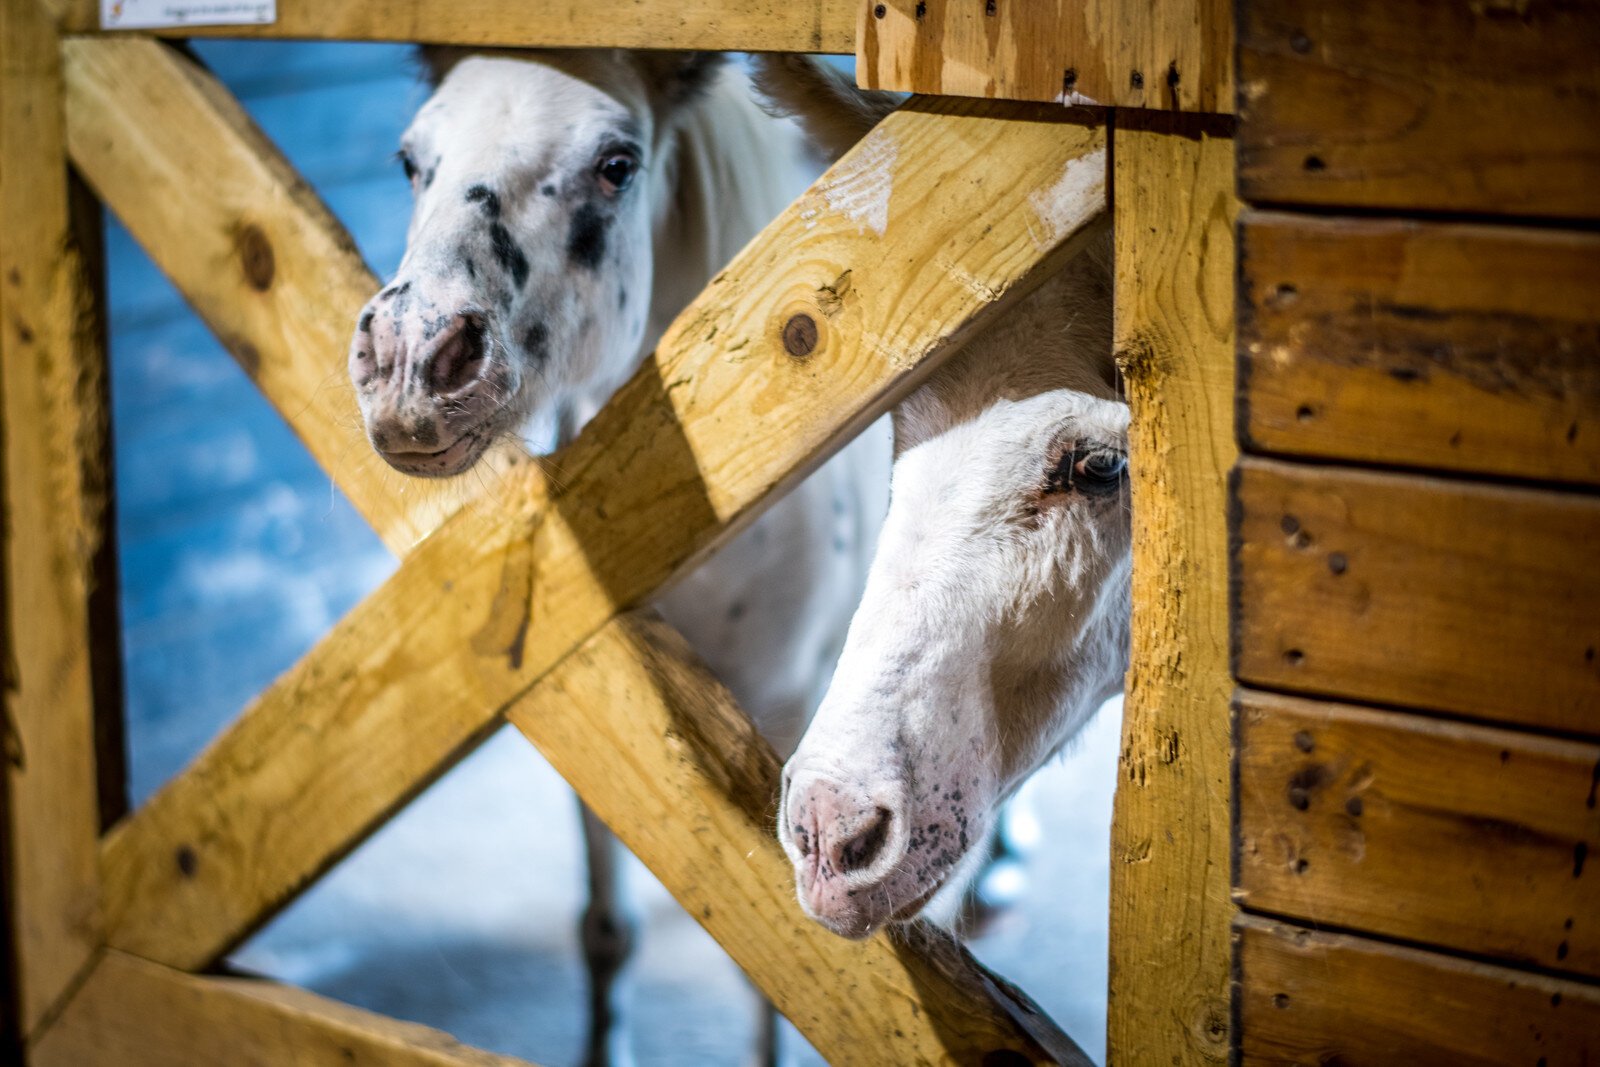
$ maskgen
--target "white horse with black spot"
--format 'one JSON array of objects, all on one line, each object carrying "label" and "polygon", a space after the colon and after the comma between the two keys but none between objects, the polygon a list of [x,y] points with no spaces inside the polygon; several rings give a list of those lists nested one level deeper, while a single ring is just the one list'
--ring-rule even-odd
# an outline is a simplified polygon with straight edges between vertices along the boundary
[{"label": "white horse with black spot", "polygon": [[[813,169],[799,129],[761,112],[740,70],[712,55],[602,51],[493,53],[429,50],[437,88],[403,136],[400,158],[416,198],[404,257],[395,278],[361,311],[348,362],[370,443],[385,461],[406,474],[444,478],[469,471],[498,437],[523,437],[538,452],[566,442],[642,363],[667,325],[729,259],[801,190]],[[862,585],[886,499],[890,447],[887,426],[870,429],[659,600],[657,605],[714,669],[780,753],[791,752],[829,676]],[[630,952],[632,922],[616,898],[613,839],[586,810],[585,837],[592,897],[581,926],[593,1011],[589,1063],[628,1060],[617,974]]]}]

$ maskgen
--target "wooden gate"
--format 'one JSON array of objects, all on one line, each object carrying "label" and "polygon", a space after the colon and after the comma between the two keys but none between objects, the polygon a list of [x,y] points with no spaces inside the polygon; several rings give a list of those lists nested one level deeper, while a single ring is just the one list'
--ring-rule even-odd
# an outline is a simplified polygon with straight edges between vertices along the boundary
[{"label": "wooden gate", "polygon": [[[748,246],[675,321],[656,353],[572,445],[544,466],[508,449],[494,454],[493,488],[474,497],[402,478],[368,461],[343,363],[350,323],[378,283],[326,208],[208,72],[150,34],[102,34],[93,0],[0,0],[0,255],[6,526],[8,905],[15,937],[12,1047],[37,1064],[250,1062],[440,1064],[509,1063],[446,1038],[273,983],[207,971],[505,720],[521,730],[831,1062],[1083,1063],[1081,1052],[1022,995],[927,925],[851,944],[802,918],[771,826],[779,762],[678,635],[639,607],[920,382],[963,341],[1082,248],[1117,206],[1119,351],[1135,416],[1136,620],[1114,838],[1111,1046],[1141,1059],[1217,1060],[1227,1053],[1229,951],[1225,475],[1233,464],[1233,149],[1223,120],[1232,100],[1230,22],[1220,0],[1170,0],[1068,18],[1067,5],[838,0],[551,0],[279,0],[277,23],[226,34],[483,44],[856,52],[865,83],[939,94],[900,109],[871,136],[894,142],[891,213],[881,236],[827,209],[827,192],[858,164],[848,155]],[[140,810],[102,814],[95,739],[115,731],[116,636],[109,616],[105,374],[95,197],[116,212],[403,563],[394,574]],[[1070,162],[1109,148],[1106,182],[1065,200],[1057,184]],[[811,350],[786,350],[784,326],[802,316],[817,328]],[[1062,109],[1063,93],[1111,107]]]}]

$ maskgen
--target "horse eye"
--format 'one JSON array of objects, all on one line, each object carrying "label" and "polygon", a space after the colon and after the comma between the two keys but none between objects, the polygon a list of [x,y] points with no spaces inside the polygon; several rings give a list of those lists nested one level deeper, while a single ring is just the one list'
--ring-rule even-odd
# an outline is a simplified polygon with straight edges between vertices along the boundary
[{"label": "horse eye", "polygon": [[603,158],[598,164],[597,173],[603,189],[610,195],[615,195],[623,191],[630,184],[638,166],[637,160],[626,154],[615,154]]},{"label": "horse eye", "polygon": [[403,150],[398,152],[396,157],[400,163],[406,178],[409,181],[413,181],[417,173],[417,169],[415,164],[411,157]]},{"label": "horse eye", "polygon": [[1092,493],[1104,493],[1119,487],[1127,467],[1126,455],[1108,448],[1084,454],[1074,453],[1072,486],[1080,490]]},{"label": "horse eye", "polygon": [[1111,449],[1100,448],[1083,450],[1075,449],[1064,454],[1059,462],[1047,476],[1046,493],[1078,492],[1093,495],[1107,494],[1120,488],[1128,466],[1125,453]]}]

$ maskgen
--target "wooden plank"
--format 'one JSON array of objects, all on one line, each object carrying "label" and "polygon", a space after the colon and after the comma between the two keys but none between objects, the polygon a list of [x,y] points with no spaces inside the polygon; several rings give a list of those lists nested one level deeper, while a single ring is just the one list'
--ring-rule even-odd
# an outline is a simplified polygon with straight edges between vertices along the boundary
[{"label": "wooden plank", "polygon": [[1134,531],[1132,661],[1127,684],[1119,781],[1112,829],[1109,1048],[1118,1054],[1178,1063],[1221,1063],[1227,1052],[1228,929],[1232,913],[1227,888],[1229,742],[1224,712],[1232,686],[1227,657],[1227,576],[1225,564],[1224,485],[1235,456],[1232,431],[1233,247],[1232,143],[1209,136],[1178,136],[1158,122],[1146,130],[1117,128],[1114,154],[1117,245],[1116,346],[1133,418],[1129,437]]},{"label": "wooden plank", "polygon": [[86,274],[73,235],[67,188],[58,39],[31,0],[0,0],[0,358],[0,436],[3,440],[4,530],[4,699],[11,926],[19,970],[21,1031],[33,1031],[82,969],[100,938],[96,853],[99,827],[94,738],[95,717],[90,602],[103,527],[106,484],[95,463],[103,457],[105,413],[101,405],[105,356],[93,329],[97,286]]},{"label": "wooden plank", "polygon": [[[574,0],[544,0],[535,7],[512,0],[276,0],[277,21],[267,26],[180,26],[155,32],[172,37],[213,36],[264,38],[365,40],[518,47],[598,47],[847,53],[854,49],[857,14],[855,0]],[[65,32],[86,33],[100,30],[98,0],[58,0]]]},{"label": "wooden plank", "polygon": [[[173,49],[152,40],[128,39],[71,39],[64,44],[68,144],[75,164],[287,420],[313,455],[392,549],[402,553],[485,484],[480,474],[438,483],[408,478],[382,464],[365,440],[345,365],[350,333],[360,309],[380,285],[339,223],[220,83]],[[503,469],[522,461],[522,452],[502,448],[492,461]]]},{"label": "wooden plank", "polygon": [[1245,216],[1240,228],[1240,433],[1245,449],[1541,479],[1600,483],[1600,327],[1595,305],[1600,288],[1600,235],[1534,229],[1257,213]]},{"label": "wooden plank", "polygon": [[105,955],[62,1016],[34,1048],[29,1062],[37,1067],[211,1067],[224,1063],[241,1067],[322,1067],[525,1067],[525,1061],[473,1049],[436,1030],[367,1012],[295,988],[259,979],[191,975],[112,950]]},{"label": "wooden plank", "polygon": [[1241,916],[1237,936],[1240,969],[1237,1005],[1242,1067],[1295,1064],[1339,1064],[1348,1067],[1388,1067],[1395,1064],[1449,1064],[1453,1067],[1501,1067],[1506,1064],[1542,1064],[1546,1067],[1583,1067],[1594,1062],[1600,1047],[1600,988],[1354,937],[1337,935]]},{"label": "wooden plank", "polygon": [[[499,712],[619,610],[642,602],[741,528],[764,506],[919,382],[956,344],[1092,239],[1104,220],[1104,132],[1066,124],[1057,109],[947,99],[893,114],[739,254],[668,330],[660,348],[564,453],[503,479],[494,496],[458,513],[416,547],[398,573],[346,618],[203,755],[107,838],[103,861],[111,944],[171,965],[196,968],[224,953],[494,726]],[[783,345],[784,326],[801,314],[811,319],[819,339],[808,357],[789,356]],[[887,193],[882,232],[859,220],[863,174]]]},{"label": "wooden plank", "polygon": [[72,240],[81,258],[85,289],[92,295],[79,320],[79,337],[87,352],[100,354],[98,371],[86,387],[95,390],[86,407],[98,420],[86,442],[96,445],[96,454],[84,456],[85,491],[99,502],[99,539],[92,561],[88,604],[89,652],[95,716],[95,757],[99,822],[102,832],[129,810],[122,638],[121,585],[119,569],[110,372],[104,361],[109,351],[106,291],[105,224],[103,207],[75,170],[69,172],[68,190]]},{"label": "wooden plank", "polygon": [[1600,218],[1600,7],[1582,0],[1532,0],[1516,3],[1437,4],[1428,0],[1361,0],[1333,5],[1300,0],[1244,0],[1239,9],[1239,173],[1241,194],[1246,200],[1310,205],[1580,218]]},{"label": "wooden plank", "polygon": [[1600,977],[1600,811],[1594,804],[1600,745],[1262,693],[1241,693],[1236,714],[1238,846],[1234,899],[1244,907],[1530,964]]},{"label": "wooden plank", "polygon": [[[1088,1067],[1091,1062],[1032,1005],[1015,1002],[949,935],[923,923],[861,942],[846,941],[805,918],[795,903],[793,871],[773,833],[782,763],[733,700],[677,633],[650,614],[620,617],[590,639],[510,712],[510,721],[525,734],[831,1064],[880,1063],[891,1046],[896,1062],[972,1064],[1012,1055]],[[1030,1017],[1049,1038],[1044,1045],[1020,1032],[1011,1016]]]},{"label": "wooden plank", "polygon": [[1590,496],[1249,459],[1241,462],[1234,491],[1235,649],[1238,678],[1265,687],[1447,711],[1486,719],[1593,735],[1600,733],[1600,577],[1591,565],[1590,548],[1600,526],[1600,500]]},{"label": "wooden plank", "polygon": [[1222,0],[1165,0],[1137,5],[1091,5],[1057,0],[859,0],[860,24],[856,39],[857,77],[863,87],[915,92],[1187,111],[1232,113],[1234,106],[1232,12]]}]

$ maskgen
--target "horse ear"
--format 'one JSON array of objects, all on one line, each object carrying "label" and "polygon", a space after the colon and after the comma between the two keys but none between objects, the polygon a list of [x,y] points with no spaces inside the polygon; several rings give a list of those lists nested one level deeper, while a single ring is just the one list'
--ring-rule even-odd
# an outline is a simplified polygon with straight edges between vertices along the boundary
[{"label": "horse ear", "polygon": [[675,52],[656,51],[638,53],[641,70],[659,110],[667,112],[691,103],[705,93],[715,81],[727,58],[723,52]]},{"label": "horse ear", "polygon": [[472,53],[471,49],[460,47],[437,45],[418,45],[415,52],[415,57],[432,87],[437,88],[455,65]]}]

